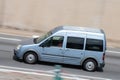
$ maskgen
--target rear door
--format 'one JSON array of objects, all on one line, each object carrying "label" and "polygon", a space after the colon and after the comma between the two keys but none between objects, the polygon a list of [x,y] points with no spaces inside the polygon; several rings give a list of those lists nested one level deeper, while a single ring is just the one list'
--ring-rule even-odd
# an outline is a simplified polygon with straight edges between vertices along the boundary
[{"label": "rear door", "polygon": [[64,63],[71,64],[80,65],[80,62],[84,55],[84,48],[85,34],[81,33],[82,34],[78,33],[67,33],[66,39],[66,43],[64,53]]},{"label": "rear door", "polygon": [[86,49],[85,54],[86,57],[91,57],[97,60],[98,62],[103,63],[104,61],[103,56],[104,58],[103,44],[103,40],[99,39],[97,39],[87,38],[86,40],[86,44],[85,51]]}]

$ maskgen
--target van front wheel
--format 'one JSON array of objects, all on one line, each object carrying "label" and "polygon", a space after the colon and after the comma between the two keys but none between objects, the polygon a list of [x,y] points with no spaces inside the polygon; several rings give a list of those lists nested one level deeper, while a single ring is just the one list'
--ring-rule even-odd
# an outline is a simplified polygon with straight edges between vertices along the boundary
[{"label": "van front wheel", "polygon": [[84,60],[83,67],[86,71],[92,72],[96,70],[97,66],[97,64],[95,60],[91,59],[87,59],[85,62]]},{"label": "van front wheel", "polygon": [[33,52],[27,52],[24,56],[24,61],[29,64],[33,64],[37,62],[37,55]]}]

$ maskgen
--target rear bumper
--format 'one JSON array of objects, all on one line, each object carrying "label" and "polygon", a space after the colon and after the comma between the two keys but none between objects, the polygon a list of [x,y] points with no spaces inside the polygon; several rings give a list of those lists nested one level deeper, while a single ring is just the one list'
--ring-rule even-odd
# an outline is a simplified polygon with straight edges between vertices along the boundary
[{"label": "rear bumper", "polygon": [[97,66],[97,70],[101,72],[102,71],[103,73],[103,68],[105,65],[105,63],[100,63],[98,67]]},{"label": "rear bumper", "polygon": [[100,63],[97,68],[99,70],[103,70],[104,66],[105,68],[105,63],[103,62],[104,63]]},{"label": "rear bumper", "polygon": [[105,65],[105,63],[101,63],[100,66],[102,69]]}]

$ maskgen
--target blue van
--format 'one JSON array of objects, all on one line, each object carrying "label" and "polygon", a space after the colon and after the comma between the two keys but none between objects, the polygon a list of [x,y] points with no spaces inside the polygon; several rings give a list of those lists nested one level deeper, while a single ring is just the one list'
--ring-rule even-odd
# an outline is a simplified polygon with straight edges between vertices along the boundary
[{"label": "blue van", "polygon": [[36,38],[32,40],[33,43],[26,44],[22,44],[18,45],[16,49],[14,49],[14,58],[23,60],[24,61],[27,63],[32,64],[37,62],[38,61],[43,61],[59,63],[70,64],[75,65],[79,65],[83,67],[83,69],[84,69],[88,71],[95,71],[97,67],[98,68],[103,68],[105,64],[105,58],[106,44],[106,40],[104,31],[100,29],[88,28],[84,27],[66,26],[59,26],[61,27],[57,27],[41,37]]}]

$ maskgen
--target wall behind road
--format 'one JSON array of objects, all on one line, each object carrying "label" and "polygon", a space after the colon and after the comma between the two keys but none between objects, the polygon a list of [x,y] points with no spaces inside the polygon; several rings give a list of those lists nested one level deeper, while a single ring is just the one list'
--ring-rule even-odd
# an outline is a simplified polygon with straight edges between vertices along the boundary
[{"label": "wall behind road", "polygon": [[4,1],[5,0],[0,0],[0,25],[2,25],[3,21],[4,9],[4,3],[3,5]]},{"label": "wall behind road", "polygon": [[[119,33],[120,27],[120,15],[119,17],[120,11],[120,0],[0,0],[0,5],[1,3],[4,7],[0,7],[0,12],[4,13],[4,15],[2,14],[0,14],[0,16],[3,22],[1,23],[5,26],[7,26],[23,29],[36,30],[45,31],[45,32],[57,26],[62,25],[69,25],[82,26],[95,27],[104,29],[107,35],[107,38],[110,40],[115,40],[119,42],[120,40],[120,31]],[[2,9],[4,8],[4,10]]]}]

